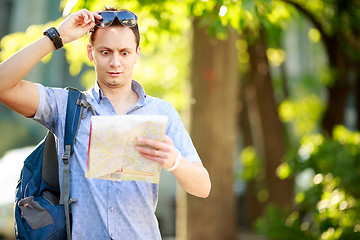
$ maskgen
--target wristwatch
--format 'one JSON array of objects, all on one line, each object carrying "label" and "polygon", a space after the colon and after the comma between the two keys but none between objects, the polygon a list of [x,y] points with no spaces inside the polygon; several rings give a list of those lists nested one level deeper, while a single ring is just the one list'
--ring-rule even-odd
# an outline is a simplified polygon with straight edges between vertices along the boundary
[{"label": "wristwatch", "polygon": [[53,43],[56,49],[57,50],[62,48],[63,47],[63,43],[59,33],[56,29],[55,27],[52,27],[43,32],[43,34],[47,36]]}]

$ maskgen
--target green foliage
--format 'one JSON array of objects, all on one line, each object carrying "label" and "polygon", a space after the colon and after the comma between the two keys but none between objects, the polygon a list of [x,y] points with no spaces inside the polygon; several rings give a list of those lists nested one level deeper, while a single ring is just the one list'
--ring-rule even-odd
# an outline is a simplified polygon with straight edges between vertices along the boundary
[{"label": "green foliage", "polygon": [[[7,35],[2,38],[0,42],[0,49],[1,47],[0,56],[0,61],[3,61],[11,55],[17,51],[23,48],[33,42],[37,40],[41,36],[43,35],[43,31],[48,28],[55,25],[55,26],[59,24],[60,23],[60,19],[56,21],[49,22],[43,25],[32,25],[27,28],[25,32],[18,32]],[[42,63],[47,63],[51,58],[51,54],[42,59]]]},{"label": "green foliage", "polygon": [[298,212],[294,211],[289,214],[288,211],[282,209],[275,206],[269,206],[266,210],[265,217],[259,220],[256,225],[258,232],[266,236],[271,240],[309,240],[316,239],[313,235],[308,229],[304,231],[302,228],[304,229],[306,224],[302,223]]},{"label": "green foliage", "polygon": [[244,149],[243,149],[239,157],[239,161],[240,161],[243,167],[243,171],[240,171],[240,175],[241,179],[248,181],[257,179],[261,170],[261,163],[259,158],[254,148],[255,147],[248,147]]},{"label": "green foliage", "polygon": [[295,136],[298,138],[302,136],[308,135],[316,132],[318,128],[317,123],[320,118],[321,117],[325,107],[322,101],[314,94],[297,99],[291,100],[285,100],[280,104],[279,109],[279,114],[282,121],[289,124],[293,128]]},{"label": "green foliage", "polygon": [[[290,161],[295,162],[294,171],[310,174],[312,181],[309,187],[299,191],[296,196],[295,210],[289,211],[272,207],[268,209],[264,217],[257,224],[258,231],[270,238],[279,240],[284,239],[339,239],[343,240],[354,239],[359,239],[360,235],[360,194],[358,190],[358,183],[360,179],[360,166],[359,162],[360,158],[360,132],[351,132],[341,125],[334,129],[333,139],[328,139],[319,134],[307,136],[303,138],[297,152]],[[287,234],[295,234],[290,238],[283,237]],[[277,235],[279,232],[284,234]]]},{"label": "green foliage", "polygon": [[317,22],[316,26],[321,32],[323,39],[335,37],[339,43],[342,43],[344,54],[351,59],[359,61],[359,55],[360,49],[358,45],[359,41],[359,25],[358,23],[360,19],[359,2],[356,0],[338,1],[340,0],[330,0],[326,1],[322,0],[286,0],[286,2],[294,3],[301,8],[304,9],[308,12],[307,16],[311,16],[312,20]]},{"label": "green foliage", "polygon": [[289,163],[288,162],[284,162],[280,164],[276,171],[277,176],[281,179],[283,180],[284,179],[288,178],[292,174],[292,170]]}]

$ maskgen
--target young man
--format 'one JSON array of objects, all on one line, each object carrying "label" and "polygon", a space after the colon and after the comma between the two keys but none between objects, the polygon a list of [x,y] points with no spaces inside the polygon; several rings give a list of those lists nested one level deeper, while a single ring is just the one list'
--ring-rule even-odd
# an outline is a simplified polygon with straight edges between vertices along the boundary
[{"label": "young man", "polygon": [[[98,115],[135,114],[156,114],[168,116],[169,120],[165,140],[159,141],[139,137],[136,149],[143,157],[156,162],[164,168],[171,171],[185,191],[196,196],[206,198],[209,194],[211,185],[208,173],[204,167],[175,109],[168,102],[146,95],[141,85],[132,79],[133,68],[140,55],[139,38],[136,15],[128,11],[91,12],[84,9],[68,16],[56,29],[48,29],[43,37],[19,51],[0,64],[0,101],[15,111],[27,117],[32,118],[51,130],[58,138],[58,155],[60,160],[63,152],[64,125],[67,100],[67,91],[63,89],[45,87],[41,85],[22,80],[39,61],[49,53],[67,43],[77,39],[89,31],[89,43],[87,53],[90,60],[94,62],[96,77],[95,86],[86,92],[86,97]],[[113,181],[85,178],[86,163],[90,125],[90,113],[81,121],[76,140],[74,153],[71,159],[71,197],[78,198],[78,202],[72,204],[72,239],[161,239],[156,218],[154,214],[158,198],[158,184],[136,181]],[[140,147],[146,145],[152,148]]]}]

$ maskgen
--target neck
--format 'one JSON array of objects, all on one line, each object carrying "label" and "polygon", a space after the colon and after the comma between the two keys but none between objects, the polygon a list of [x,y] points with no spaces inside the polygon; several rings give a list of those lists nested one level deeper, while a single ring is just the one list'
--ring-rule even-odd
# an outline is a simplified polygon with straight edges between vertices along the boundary
[{"label": "neck", "polygon": [[104,86],[103,86],[99,83],[98,83],[103,95],[109,99],[115,110],[118,115],[123,114],[125,114],[127,110],[131,107],[137,102],[139,98],[137,94],[132,90],[131,86],[131,82],[127,85],[125,85],[119,88],[111,88]]}]

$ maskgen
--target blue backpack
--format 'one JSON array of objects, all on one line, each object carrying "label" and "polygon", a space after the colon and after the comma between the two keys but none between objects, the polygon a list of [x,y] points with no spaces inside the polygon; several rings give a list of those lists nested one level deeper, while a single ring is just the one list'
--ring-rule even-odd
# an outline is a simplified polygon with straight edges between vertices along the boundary
[{"label": "blue backpack", "polygon": [[70,182],[69,161],[70,157],[73,152],[73,147],[79,124],[83,114],[87,112],[84,109],[93,111],[90,104],[86,100],[85,94],[75,89],[68,88],[68,101],[66,113],[65,136],[64,142],[65,150],[63,157],[63,177],[61,191],[59,186],[58,161],[54,134],[49,131],[44,139],[26,159],[24,164],[16,190],[15,209],[15,231],[16,239],[26,240],[59,239],[71,239],[71,216],[70,205],[78,199],[70,199]]}]

